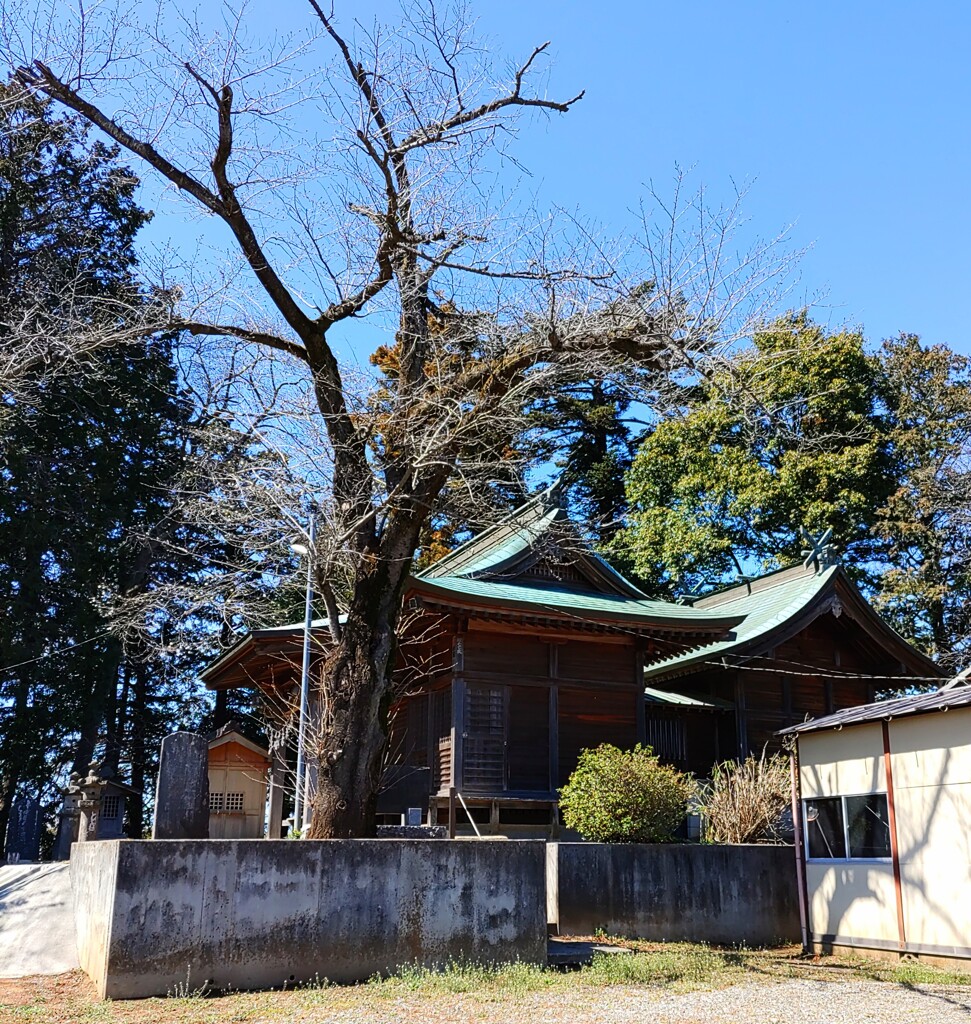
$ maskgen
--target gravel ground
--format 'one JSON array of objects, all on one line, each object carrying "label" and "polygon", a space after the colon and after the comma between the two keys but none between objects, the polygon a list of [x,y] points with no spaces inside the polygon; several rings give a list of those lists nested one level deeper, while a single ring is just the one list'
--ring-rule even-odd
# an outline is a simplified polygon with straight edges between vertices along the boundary
[{"label": "gravel ground", "polygon": [[254,994],[202,1000],[149,1000],[98,1004],[86,979],[77,972],[54,979],[23,979],[15,999],[12,983],[0,983],[0,1021],[4,1024],[216,1024],[245,1021],[260,1024],[512,1024],[946,1024],[971,1022],[971,987],[905,984],[850,980],[828,981],[763,978],[713,990],[676,993],[651,986],[570,989],[488,996],[481,993],[406,993],[383,997],[367,987],[300,992]]},{"label": "gravel ground", "polygon": [[589,1017],[605,1024],[766,1024],[933,1024],[968,1023],[971,1018],[971,990],[930,986],[905,986],[872,982],[833,982],[789,980],[771,984],[743,984],[715,991],[657,995],[639,990],[627,990],[622,994],[605,991],[596,1016]]}]

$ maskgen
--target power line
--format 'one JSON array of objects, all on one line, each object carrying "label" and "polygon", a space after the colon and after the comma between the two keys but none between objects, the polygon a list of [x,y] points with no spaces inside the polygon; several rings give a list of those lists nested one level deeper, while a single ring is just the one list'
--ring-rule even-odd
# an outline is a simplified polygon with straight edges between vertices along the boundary
[{"label": "power line", "polygon": [[85,640],[52,650],[46,652],[34,658],[28,659],[22,662],[0,668],[0,674],[7,673],[21,667],[39,662],[48,658],[53,657],[93,642],[109,634],[112,630],[105,630],[100,633]]}]

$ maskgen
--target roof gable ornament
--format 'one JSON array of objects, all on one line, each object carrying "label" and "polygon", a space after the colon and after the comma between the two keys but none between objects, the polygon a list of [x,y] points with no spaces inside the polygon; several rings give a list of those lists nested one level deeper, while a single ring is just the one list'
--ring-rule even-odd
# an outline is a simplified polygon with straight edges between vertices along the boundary
[{"label": "roof gable ornament", "polygon": [[806,567],[814,566],[817,572],[835,565],[839,564],[839,551],[835,544],[831,543],[832,533],[832,528],[827,528],[822,534],[815,536],[803,527],[799,527],[799,536],[808,547],[800,551],[804,559],[803,564]]}]

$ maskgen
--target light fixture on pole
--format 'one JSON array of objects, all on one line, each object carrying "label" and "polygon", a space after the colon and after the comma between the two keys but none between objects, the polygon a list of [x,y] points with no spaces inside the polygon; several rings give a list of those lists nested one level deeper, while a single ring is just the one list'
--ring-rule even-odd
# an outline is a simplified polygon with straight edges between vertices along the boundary
[{"label": "light fixture on pole", "polygon": [[296,554],[307,557],[307,568],[304,630],[299,713],[295,795],[293,821],[293,828],[302,834],[304,830],[306,796],[304,788],[307,706],[309,694],[309,674],[312,622],[313,584],[313,559],[315,536],[315,518],[311,516],[309,524],[309,531],[306,544],[295,541],[291,542],[291,548]]}]

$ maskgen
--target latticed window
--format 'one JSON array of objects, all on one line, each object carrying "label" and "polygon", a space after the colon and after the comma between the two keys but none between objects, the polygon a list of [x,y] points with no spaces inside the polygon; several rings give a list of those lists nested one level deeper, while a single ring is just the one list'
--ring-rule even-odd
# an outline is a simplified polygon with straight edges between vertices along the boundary
[{"label": "latticed window", "polygon": [[101,805],[101,816],[106,819],[115,819],[119,816],[120,806],[120,797],[116,794],[111,795],[106,795],[102,798]]},{"label": "latticed window", "polygon": [[210,793],[210,813],[220,813],[223,811],[224,799],[224,795],[221,793]]},{"label": "latticed window", "polygon": [[244,793],[239,792],[225,794],[225,810],[227,813],[242,812],[244,809]]}]

